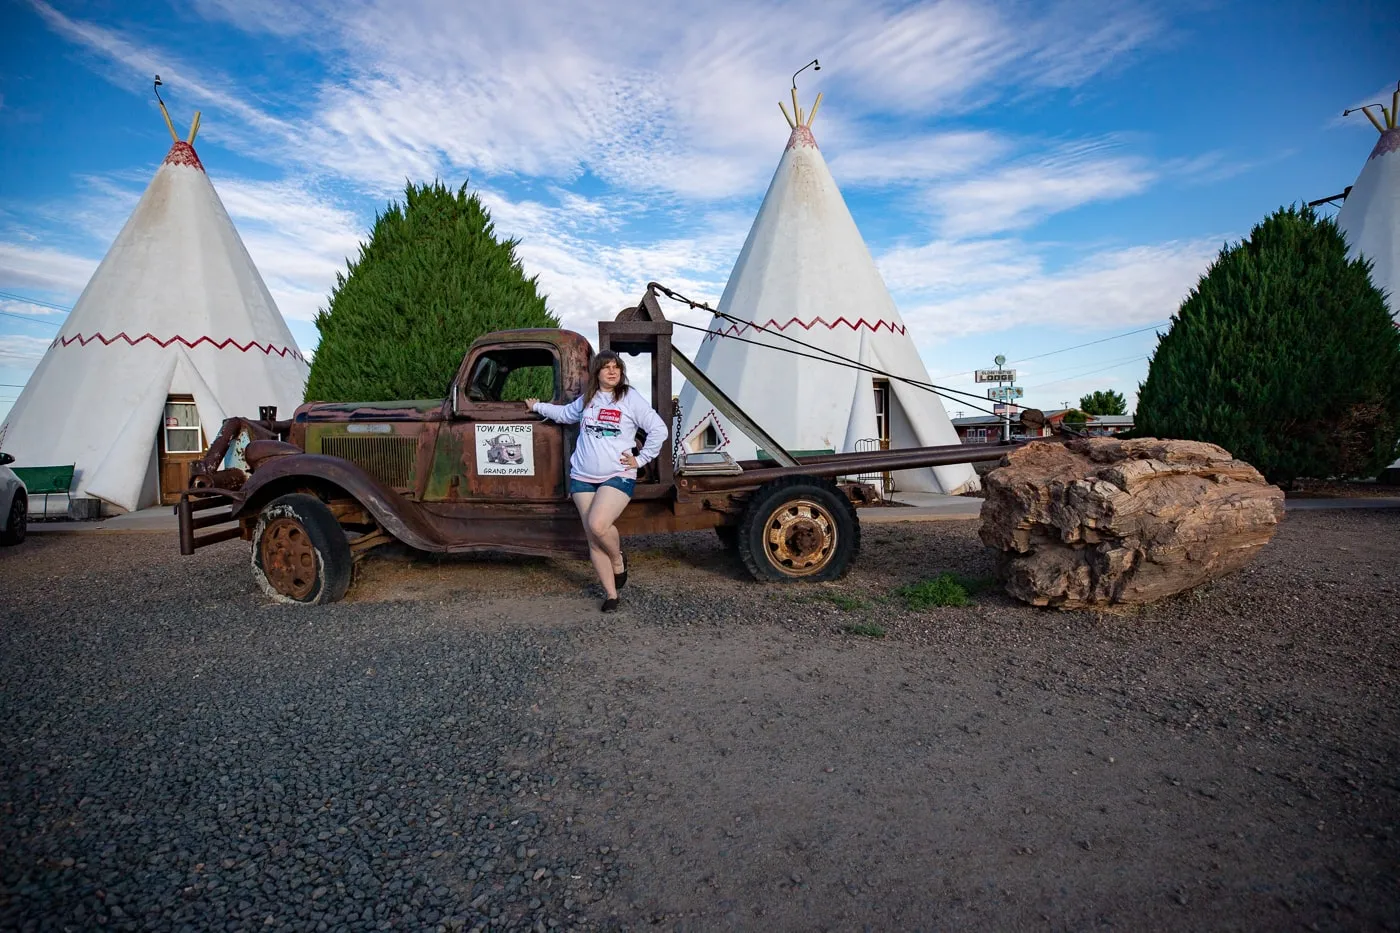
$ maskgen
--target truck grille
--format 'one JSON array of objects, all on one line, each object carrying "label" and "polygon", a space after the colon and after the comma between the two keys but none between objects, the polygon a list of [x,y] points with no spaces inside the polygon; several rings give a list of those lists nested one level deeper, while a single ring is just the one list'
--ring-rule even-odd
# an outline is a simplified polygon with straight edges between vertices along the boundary
[{"label": "truck grille", "polygon": [[321,441],[321,453],[342,458],[355,463],[376,479],[392,488],[412,488],[415,461],[418,444],[417,438],[392,436],[378,437],[322,436]]}]

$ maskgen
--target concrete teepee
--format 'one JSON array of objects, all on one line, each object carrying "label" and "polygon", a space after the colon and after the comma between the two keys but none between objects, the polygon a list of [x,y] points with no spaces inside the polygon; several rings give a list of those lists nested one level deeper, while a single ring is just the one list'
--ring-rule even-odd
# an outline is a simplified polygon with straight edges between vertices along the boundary
[{"label": "concrete teepee", "polygon": [[76,465],[71,496],[97,498],[121,510],[135,510],[170,496],[188,475],[188,461],[195,459],[228,415],[257,416],[259,406],[276,405],[286,417],[301,403],[308,367],[193,148],[200,115],[183,141],[165,116],[174,144],[0,428],[0,448],[16,457],[16,466]]},{"label": "concrete teepee", "polygon": [[[886,441],[891,448],[958,444],[959,439],[938,396],[909,383],[781,351],[803,349],[779,333],[894,375],[928,383],[928,373],[823,158],[810,128],[822,95],[805,115],[793,90],[794,116],[782,108],[792,130],[785,150],[719,303],[719,311],[746,324],[716,317],[696,356],[696,365],[790,452],[870,449]],[[720,449],[741,460],[755,457],[755,445],[688,385],[680,396],[683,418],[680,440],[685,450]],[[977,477],[970,464],[902,471],[893,475],[898,489],[953,494],[977,488]]]},{"label": "concrete teepee", "polygon": [[[1400,327],[1400,130],[1397,126],[1397,108],[1400,104],[1400,85],[1396,87],[1390,109],[1380,106],[1381,118],[1377,118],[1368,107],[1361,108],[1381,135],[1337,214],[1337,224],[1347,238],[1350,257],[1364,257],[1372,262],[1372,283],[1387,293],[1392,316]],[[1381,480],[1400,484],[1400,460],[1384,470]]]}]

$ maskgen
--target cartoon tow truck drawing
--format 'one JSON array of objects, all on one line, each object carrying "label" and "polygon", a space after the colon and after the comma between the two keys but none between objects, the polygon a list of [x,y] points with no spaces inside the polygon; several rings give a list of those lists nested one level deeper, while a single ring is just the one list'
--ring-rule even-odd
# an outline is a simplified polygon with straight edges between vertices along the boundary
[{"label": "cartoon tow truck drawing", "polygon": [[[428,553],[495,551],[527,555],[587,558],[587,540],[567,491],[568,463],[578,428],[543,420],[520,401],[502,400],[507,378],[523,369],[553,380],[552,402],[564,405],[583,392],[593,350],[583,335],[558,329],[525,329],[486,334],[471,345],[444,398],[413,401],[303,404],[289,420],[231,418],[225,422],[177,505],[181,554],[237,537],[250,543],[254,579],[271,597],[296,603],[328,603],[342,598],[351,582],[354,563],[378,546],[395,540]],[[857,507],[881,501],[874,486],[841,478],[915,467],[998,459],[1011,448],[1003,445],[930,447],[793,457],[672,345],[673,324],[663,315],[656,293],[679,297],[652,282],[638,305],[599,325],[599,348],[651,356],[650,397],[661,420],[673,425],[672,366],[773,459],[736,462],[723,452],[677,453],[670,442],[640,474],[633,499],[616,525],[623,535],[714,529],[756,580],[767,581],[825,581],[843,576],[860,547]],[[241,446],[242,458],[226,457]]]},{"label": "cartoon tow truck drawing", "polygon": [[524,459],[521,446],[512,436],[503,434],[489,440],[488,460],[493,463],[504,464],[521,464]]}]

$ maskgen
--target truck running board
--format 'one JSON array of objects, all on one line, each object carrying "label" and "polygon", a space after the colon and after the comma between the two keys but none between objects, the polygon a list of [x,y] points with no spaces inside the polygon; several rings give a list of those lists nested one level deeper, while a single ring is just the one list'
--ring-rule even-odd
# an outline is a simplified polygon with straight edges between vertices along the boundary
[{"label": "truck running board", "polygon": [[[178,520],[181,555],[189,556],[198,548],[241,537],[241,527],[237,524],[229,524],[237,521],[231,514],[238,501],[215,489],[192,489],[182,492],[175,508]],[[216,530],[197,536],[196,529],[215,528]]]}]

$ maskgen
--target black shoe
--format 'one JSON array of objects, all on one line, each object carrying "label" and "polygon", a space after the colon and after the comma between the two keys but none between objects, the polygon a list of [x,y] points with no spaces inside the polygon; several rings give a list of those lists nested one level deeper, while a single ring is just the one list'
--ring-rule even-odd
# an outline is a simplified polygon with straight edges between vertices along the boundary
[{"label": "black shoe", "polygon": [[605,613],[617,611],[619,603],[619,599],[615,597],[604,599],[600,610]]},{"label": "black shoe", "polygon": [[619,590],[625,586],[628,578],[628,572],[625,568],[622,572],[615,572],[615,587]]}]

